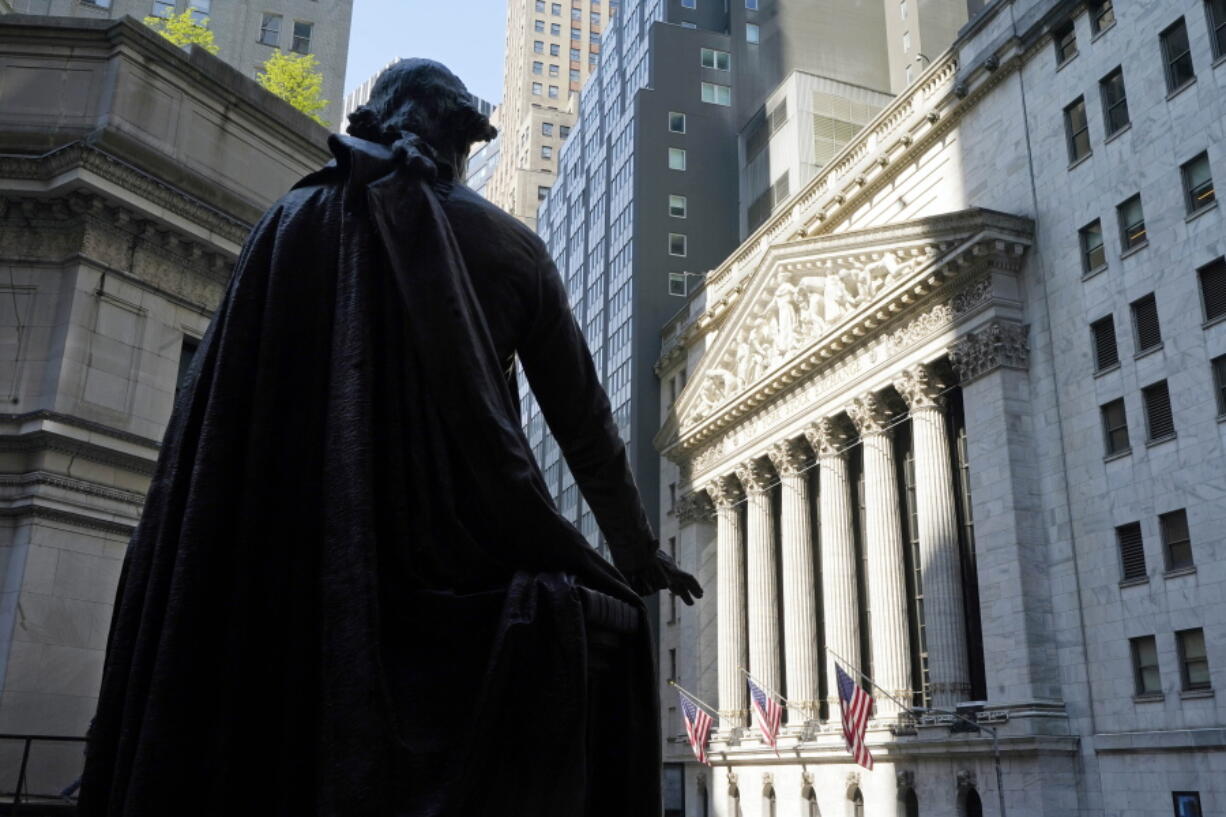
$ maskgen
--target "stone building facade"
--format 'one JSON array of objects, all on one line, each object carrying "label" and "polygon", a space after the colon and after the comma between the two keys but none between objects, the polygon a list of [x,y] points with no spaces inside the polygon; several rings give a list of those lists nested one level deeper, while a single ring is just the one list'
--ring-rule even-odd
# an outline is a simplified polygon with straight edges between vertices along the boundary
[{"label": "stone building facade", "polygon": [[[221,61],[196,48],[188,55],[134,21],[11,16],[0,19],[0,271],[0,383],[4,406],[0,418],[0,733],[82,736],[94,711],[115,588],[128,538],[136,525],[181,374],[223,293],[233,263],[250,227],[272,201],[327,160],[326,131]],[[28,786],[38,792],[59,791],[77,775],[81,747],[35,743]],[[11,791],[21,744],[0,740],[0,790]]]},{"label": "stone building facade", "polygon": [[127,15],[139,20],[149,16],[165,16],[190,10],[195,19],[207,21],[219,48],[218,56],[250,77],[255,77],[274,50],[314,55],[323,78],[323,98],[330,101],[322,116],[336,129],[340,129],[353,0],[267,0],[260,4],[215,0],[0,0],[0,11],[4,11],[2,2],[7,2],[15,13],[79,17],[86,19],[117,19]]},{"label": "stone building facade", "polygon": [[[1118,4],[1067,0],[997,0],[963,28],[956,42],[722,264],[665,328],[657,372],[664,384],[660,430],[662,539],[711,592],[694,609],[661,602],[661,670],[719,710],[709,769],[693,762],[671,688],[661,686],[670,778],[685,794],[668,815],[997,815],[1001,798],[1011,815],[1209,815],[1226,807],[1226,643],[1226,243],[1212,178],[1226,172],[1226,6],[1210,0]],[[833,673],[835,656],[899,700],[878,691],[867,739],[876,761],[872,771],[853,765],[843,745]],[[778,754],[764,744],[751,722],[742,667],[789,700]],[[979,721],[981,731],[964,731],[951,712]]]}]

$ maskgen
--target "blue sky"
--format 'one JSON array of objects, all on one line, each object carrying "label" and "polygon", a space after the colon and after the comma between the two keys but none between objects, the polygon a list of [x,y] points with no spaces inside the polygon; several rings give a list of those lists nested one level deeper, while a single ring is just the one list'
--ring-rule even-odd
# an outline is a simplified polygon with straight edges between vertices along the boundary
[{"label": "blue sky", "polygon": [[406,57],[427,57],[444,63],[458,75],[473,93],[495,103],[501,99],[505,20],[505,0],[355,0],[345,83],[346,94],[394,59]]}]

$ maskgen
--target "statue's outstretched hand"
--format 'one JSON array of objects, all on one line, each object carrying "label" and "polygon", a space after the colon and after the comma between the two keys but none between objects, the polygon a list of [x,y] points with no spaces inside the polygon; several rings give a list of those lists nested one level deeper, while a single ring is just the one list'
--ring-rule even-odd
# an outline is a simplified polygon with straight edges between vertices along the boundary
[{"label": "statue's outstretched hand", "polygon": [[635,592],[643,596],[666,589],[683,600],[688,605],[693,605],[694,599],[703,597],[703,589],[695,577],[678,567],[671,557],[662,550],[657,550],[654,558],[641,568],[625,573],[626,579]]}]

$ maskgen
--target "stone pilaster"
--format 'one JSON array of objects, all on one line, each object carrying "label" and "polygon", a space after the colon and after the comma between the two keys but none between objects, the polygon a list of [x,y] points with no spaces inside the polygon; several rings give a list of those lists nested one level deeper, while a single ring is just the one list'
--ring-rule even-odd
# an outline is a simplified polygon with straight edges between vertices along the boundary
[{"label": "stone pilaster", "polygon": [[825,642],[829,650],[823,658],[826,668],[828,712],[838,713],[838,698],[834,655],[840,656],[860,671],[860,644],[856,556],[853,522],[852,496],[846,454],[847,437],[830,418],[825,418],[806,428],[805,435],[817,456],[819,475],[820,532],[822,592]]},{"label": "stone pilaster", "polygon": [[770,691],[783,694],[780,659],[778,568],[775,544],[774,518],[771,505],[771,488],[775,481],[775,474],[766,461],[756,458],[737,468],[737,475],[747,495],[747,586],[749,649],[749,672]]},{"label": "stone pilaster", "polygon": [[[878,686],[901,701],[908,702],[911,694],[911,681],[905,571],[898,492],[888,413],[874,393],[868,393],[852,402],[847,411],[860,433],[863,453],[865,517],[865,539],[867,555],[867,581],[871,626],[873,679]],[[895,717],[900,711],[899,705],[874,689],[877,700],[875,712],[878,717]]]},{"label": "stone pilaster", "polygon": [[923,600],[923,610],[928,661],[929,692],[934,706],[948,708],[969,698],[970,689],[961,567],[951,459],[940,383],[934,380],[928,366],[916,365],[902,374],[893,384],[909,406],[914,450],[916,496]]},{"label": "stone pilaster", "polygon": [[718,478],[706,486],[705,490],[715,507],[717,524],[717,598],[718,676],[720,729],[725,730],[744,725],[748,716],[747,691],[740,669],[748,661],[745,619],[745,564],[738,506],[744,495],[736,478],[727,476]]},{"label": "stone pilaster", "polygon": [[817,579],[812,540],[811,508],[807,470],[813,465],[809,448],[802,439],[794,438],[775,445],[768,453],[781,482],[781,523],[785,676],[789,702],[788,723],[799,724],[818,719],[820,648],[817,624]]}]

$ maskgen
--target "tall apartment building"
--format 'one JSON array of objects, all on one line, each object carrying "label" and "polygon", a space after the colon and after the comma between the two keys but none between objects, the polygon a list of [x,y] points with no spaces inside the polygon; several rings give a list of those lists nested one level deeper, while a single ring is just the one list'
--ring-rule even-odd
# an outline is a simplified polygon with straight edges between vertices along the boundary
[{"label": "tall apartment building", "polygon": [[91,19],[131,16],[139,20],[149,16],[167,16],[190,9],[194,18],[207,21],[219,47],[218,56],[248,76],[255,77],[274,49],[315,56],[324,80],[322,97],[330,102],[322,115],[335,129],[340,126],[353,0],[270,0],[259,5],[231,0],[7,0],[15,13],[79,17]]},{"label": "tall apartment building", "polygon": [[604,44],[602,39],[619,7],[619,0],[508,0],[504,89],[497,125],[501,133],[499,159],[486,191],[487,198],[534,228],[538,205],[555,182],[562,146],[575,122],[578,93],[597,64]]},{"label": "tall apartment building", "polygon": [[[661,672],[719,709],[707,767],[696,762],[686,742],[675,691],[661,685],[670,817],[771,817],[779,815],[1110,817],[1200,817],[1226,811],[1226,613],[1226,233],[1214,180],[1226,173],[1226,5],[1219,0],[1113,4],[1110,0],[997,0],[965,26],[954,43],[713,271],[664,330],[658,369],[664,383],[688,384],[660,400],[661,484],[676,486],[677,503],[660,516],[661,537],[710,592],[692,609],[661,599]],[[872,677],[871,770],[855,764],[842,735],[836,664]],[[759,736],[741,667],[789,700],[777,751]]]},{"label": "tall apartment building", "polygon": [[[342,123],[346,120],[349,114],[369,99],[376,81],[381,74],[398,61],[393,59],[344,96],[342,108]],[[486,116],[492,115],[496,107],[494,103],[474,96],[477,107]]]},{"label": "tall apartment building", "polygon": [[[577,124],[561,149],[556,173],[544,175],[538,229],[557,263],[607,390],[649,511],[673,500],[660,484],[653,438],[658,428],[658,382],[652,368],[658,352],[659,329],[681,304],[677,296],[725,258],[752,225],[786,197],[786,187],[803,185],[821,163],[891,98],[883,4],[798,0],[628,0],[605,31],[599,68],[583,89]],[[562,510],[598,546],[599,533],[529,392],[522,395],[527,433]],[[503,163],[515,138],[504,132]]]}]

